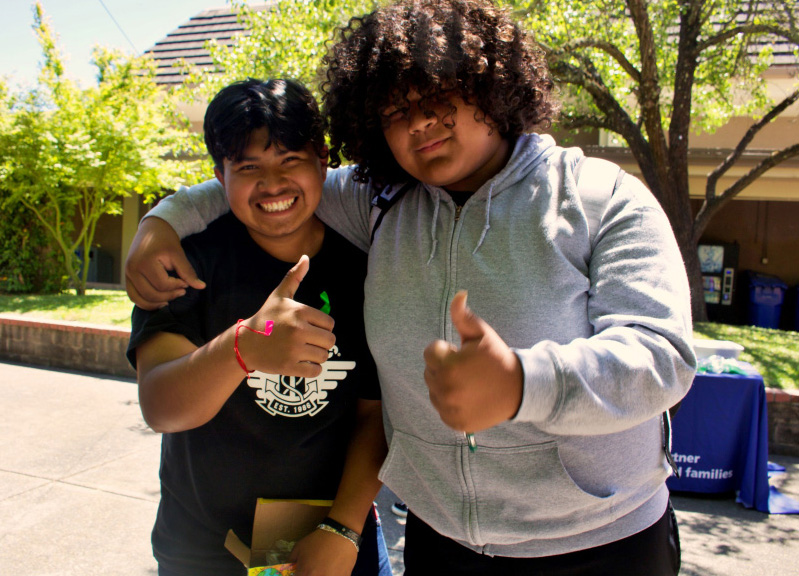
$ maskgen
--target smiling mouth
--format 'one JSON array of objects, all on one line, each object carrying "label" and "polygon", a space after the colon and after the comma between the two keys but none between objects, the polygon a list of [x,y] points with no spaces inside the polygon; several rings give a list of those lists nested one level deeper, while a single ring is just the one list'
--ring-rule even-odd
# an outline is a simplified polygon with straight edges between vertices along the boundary
[{"label": "smiling mouth", "polygon": [[256,204],[261,211],[268,213],[272,213],[281,212],[287,210],[296,202],[297,197],[279,201],[263,203],[258,203]]}]

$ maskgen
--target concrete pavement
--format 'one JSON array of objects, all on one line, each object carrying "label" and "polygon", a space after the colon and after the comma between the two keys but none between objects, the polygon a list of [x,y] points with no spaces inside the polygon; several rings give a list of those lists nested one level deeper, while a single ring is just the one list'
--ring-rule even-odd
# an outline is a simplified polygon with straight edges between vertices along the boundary
[{"label": "concrete pavement", "polygon": [[[148,539],[159,499],[158,470],[161,438],[146,427],[140,414],[135,383],[131,380],[0,363],[0,576],[152,576],[157,574]],[[799,575],[799,515],[770,515],[745,509],[730,499],[674,497],[683,545],[683,576],[733,576]],[[390,512],[393,495],[385,488],[377,499],[396,576],[403,574],[404,523]],[[788,472],[772,480],[784,493],[799,499],[799,458],[772,456],[771,460],[786,466]]]}]

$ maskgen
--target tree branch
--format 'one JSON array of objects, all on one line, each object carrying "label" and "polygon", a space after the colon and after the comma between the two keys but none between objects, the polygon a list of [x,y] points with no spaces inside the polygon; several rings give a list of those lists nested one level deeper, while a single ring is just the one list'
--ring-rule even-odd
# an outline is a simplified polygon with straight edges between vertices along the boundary
[{"label": "tree branch", "polygon": [[771,24],[749,24],[732,27],[708,38],[698,44],[700,52],[704,51],[711,47],[724,43],[737,35],[753,36],[751,35],[765,35],[770,34],[795,44],[799,44],[799,34],[793,31]]},{"label": "tree branch", "polygon": [[706,192],[706,198],[695,219],[692,231],[693,240],[697,244],[710,220],[722,207],[769,170],[789,159],[799,155],[799,143],[793,145],[773,153],[759,163],[748,172],[737,180],[719,196],[711,195]]},{"label": "tree branch", "polygon": [[797,89],[775,106],[760,120],[751,126],[747,131],[733,151],[729,154],[721,164],[712,171],[708,177],[706,188],[706,197],[712,200],[715,196],[715,191],[718,180],[734,165],[760,130],[767,125],[791,105],[799,99],[799,89]]},{"label": "tree branch", "polygon": [[669,162],[673,170],[670,175],[682,187],[687,187],[688,177],[687,157],[688,153],[688,134],[692,119],[692,102],[698,56],[698,38],[702,28],[701,4],[683,1],[680,17],[680,27],[673,90],[672,109],[669,130]]},{"label": "tree branch", "polygon": [[[592,39],[580,39],[571,42],[565,43],[557,49],[551,49],[552,53],[560,55],[569,54],[576,54],[579,49],[586,48],[595,48],[604,52],[616,61],[634,82],[640,83],[641,79],[641,72],[628,60],[620,49],[610,42]],[[545,49],[550,50],[545,45]]]},{"label": "tree branch", "polygon": [[559,122],[566,130],[582,128],[588,128],[603,129],[613,131],[613,127],[606,116],[583,114],[574,114],[576,115],[563,116],[563,121]]},{"label": "tree branch", "polygon": [[[638,100],[640,105],[643,122],[648,138],[650,150],[655,163],[655,168],[661,177],[666,176],[667,148],[666,138],[663,129],[660,111],[660,95],[661,91],[654,36],[648,12],[648,2],[644,0],[627,0],[627,6],[638,37],[639,51],[641,62],[641,77],[638,93]],[[665,178],[658,178],[662,182]]]},{"label": "tree branch", "polygon": [[591,95],[596,105],[605,117],[604,127],[618,133],[630,142],[636,140],[636,132],[640,135],[640,131],[624,109],[619,104],[602,80],[589,58],[584,55],[572,55],[582,61],[582,69],[572,66],[563,61],[556,61],[551,64],[551,69],[561,82],[581,87]]}]

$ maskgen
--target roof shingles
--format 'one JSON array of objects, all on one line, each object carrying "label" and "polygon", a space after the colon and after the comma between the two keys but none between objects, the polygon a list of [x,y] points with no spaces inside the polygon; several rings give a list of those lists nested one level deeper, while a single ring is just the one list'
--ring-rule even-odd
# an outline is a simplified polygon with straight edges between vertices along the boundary
[{"label": "roof shingles", "polygon": [[[216,40],[219,44],[229,45],[235,42],[235,36],[247,32],[242,24],[237,20],[236,13],[229,8],[206,10],[192,17],[189,21],[181,25],[145,52],[155,60],[157,68],[156,75],[156,83],[162,85],[175,85],[183,82],[185,75],[179,65],[182,60],[200,68],[209,69],[214,67],[205,45],[208,40]],[[269,9],[270,3],[248,7],[252,10],[257,11]]]}]

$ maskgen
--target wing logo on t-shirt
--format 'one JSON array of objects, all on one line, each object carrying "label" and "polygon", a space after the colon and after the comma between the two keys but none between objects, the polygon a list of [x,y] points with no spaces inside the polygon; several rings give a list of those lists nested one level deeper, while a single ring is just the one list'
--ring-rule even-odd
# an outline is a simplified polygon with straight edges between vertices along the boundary
[{"label": "wing logo on t-shirt", "polygon": [[331,360],[340,355],[335,345],[329,352],[329,358],[322,366],[322,374],[313,378],[308,378],[269,374],[256,371],[249,375],[248,382],[250,387],[257,389],[257,402],[265,411],[274,416],[297,417],[316,415],[328,405],[328,391],[334,390],[356,365],[354,361]]}]

